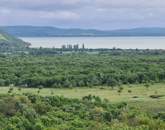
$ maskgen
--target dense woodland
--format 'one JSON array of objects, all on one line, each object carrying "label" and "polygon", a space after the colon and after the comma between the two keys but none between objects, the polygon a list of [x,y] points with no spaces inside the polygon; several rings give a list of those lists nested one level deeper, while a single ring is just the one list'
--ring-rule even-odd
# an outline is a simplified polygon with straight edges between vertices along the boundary
[{"label": "dense woodland", "polygon": [[[91,50],[87,52],[75,52],[69,53],[64,54],[64,52],[60,54],[34,54],[34,50],[31,50],[30,54],[8,55],[0,55],[0,86],[8,86],[33,87],[41,87],[56,88],[63,87],[67,88],[72,87],[81,87],[104,86],[108,86],[112,87],[119,86],[123,84],[138,84],[145,83],[147,84],[157,82],[161,82],[165,81],[165,52],[160,50],[161,51],[157,51],[145,50],[146,51],[138,50],[112,50],[108,52],[106,50],[102,51]],[[51,52],[48,48],[49,53]],[[38,49],[39,51],[42,49]],[[45,52],[45,48],[43,52]]]}]

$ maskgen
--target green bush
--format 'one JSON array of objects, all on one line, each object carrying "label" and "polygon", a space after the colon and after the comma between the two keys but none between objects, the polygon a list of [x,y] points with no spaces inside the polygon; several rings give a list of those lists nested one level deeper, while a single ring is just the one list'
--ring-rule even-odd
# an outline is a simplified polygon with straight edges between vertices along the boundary
[{"label": "green bush", "polygon": [[135,108],[129,108],[126,103],[120,103],[112,104],[106,100],[102,100],[98,97],[90,95],[85,97],[82,99],[70,99],[56,96],[44,97],[27,94],[23,96],[19,95],[12,96],[6,95],[0,96],[0,130],[165,130],[164,113],[160,113],[155,116],[142,112]]}]

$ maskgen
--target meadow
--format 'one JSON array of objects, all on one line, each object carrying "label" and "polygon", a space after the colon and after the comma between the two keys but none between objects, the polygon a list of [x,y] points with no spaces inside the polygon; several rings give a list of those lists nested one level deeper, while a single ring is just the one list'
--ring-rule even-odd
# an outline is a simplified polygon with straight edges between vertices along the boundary
[{"label": "meadow", "polygon": [[[81,88],[75,88],[77,87],[69,88],[41,88],[43,89],[37,88],[28,88],[12,87],[13,89],[11,93],[20,95],[21,94],[28,93],[36,95],[45,96],[62,96],[66,98],[70,98],[73,99],[77,98],[80,99],[88,95],[97,96],[103,99],[107,99],[109,101],[113,103],[127,102],[130,106],[136,107],[145,111],[154,112],[158,112],[165,111],[165,84],[163,83],[158,83],[149,86],[145,86],[145,84],[129,85],[125,85],[121,86],[119,89],[119,87],[115,87],[114,89],[107,87],[99,87],[99,86],[92,88],[85,88],[87,87]],[[0,94],[8,94],[9,91],[11,87],[0,87]],[[119,90],[122,87],[123,89],[120,93]]]}]

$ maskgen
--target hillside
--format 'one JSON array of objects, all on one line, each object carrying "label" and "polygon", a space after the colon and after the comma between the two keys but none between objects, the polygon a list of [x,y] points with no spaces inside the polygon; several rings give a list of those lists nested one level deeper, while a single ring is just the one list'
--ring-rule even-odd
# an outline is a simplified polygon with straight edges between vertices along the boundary
[{"label": "hillside", "polygon": [[96,30],[91,30],[75,29],[65,29],[53,27],[44,27],[28,26],[9,26],[5,27],[0,27],[10,34],[15,35],[13,36],[24,37],[44,37],[49,36],[47,37],[56,36],[96,36],[103,35],[104,33],[104,32]]},{"label": "hillside", "polygon": [[13,35],[10,35],[5,32],[1,30],[0,31],[0,49],[4,51],[7,50],[20,49],[25,48],[29,46],[29,44],[17,38],[12,36]]},{"label": "hillside", "polygon": [[93,37],[98,36],[165,36],[165,28],[159,28],[155,27],[149,28],[138,28],[130,29],[112,30],[108,31],[89,29],[76,29],[72,28],[68,29],[52,27],[44,26],[41,27],[37,26],[7,26],[3,27],[0,27],[10,34],[15,36],[22,37],[41,37],[64,36],[95,36]]}]

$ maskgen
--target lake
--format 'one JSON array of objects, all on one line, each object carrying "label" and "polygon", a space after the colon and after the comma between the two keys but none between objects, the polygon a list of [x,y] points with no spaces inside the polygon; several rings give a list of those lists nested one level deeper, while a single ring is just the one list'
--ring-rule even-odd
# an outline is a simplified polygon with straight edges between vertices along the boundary
[{"label": "lake", "polygon": [[86,48],[94,48],[92,49],[99,48],[112,48],[114,47],[124,49],[134,49],[138,48],[139,49],[165,49],[165,37],[25,37],[20,38],[27,42],[29,42],[33,45],[30,47],[34,47],[36,48],[40,47],[53,48],[51,47],[61,48],[62,45],[67,44],[79,44],[80,46],[83,44],[84,44]]}]

